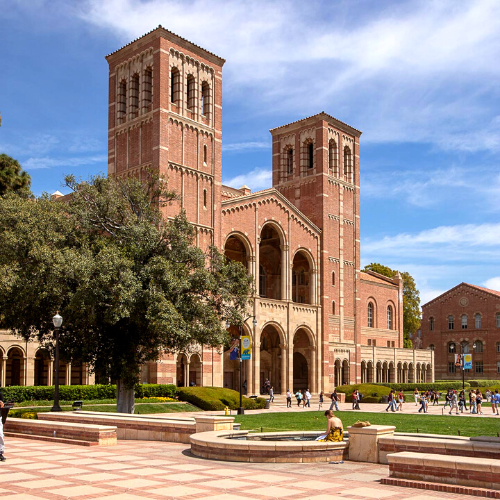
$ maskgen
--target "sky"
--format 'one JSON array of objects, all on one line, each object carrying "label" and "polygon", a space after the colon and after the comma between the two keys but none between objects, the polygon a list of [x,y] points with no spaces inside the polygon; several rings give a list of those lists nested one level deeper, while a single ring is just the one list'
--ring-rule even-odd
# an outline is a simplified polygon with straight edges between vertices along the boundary
[{"label": "sky", "polygon": [[253,191],[271,187],[271,128],[324,111],[364,132],[361,138],[361,266],[376,261],[414,276],[423,304],[463,281],[500,290],[500,2],[496,0],[387,1],[351,0],[277,0],[148,0],[0,0],[0,151],[16,158],[31,176],[33,193],[63,191],[63,175],[72,174],[84,179],[107,171],[107,128],[108,68],[104,56],[160,25],[226,59],[223,71],[223,183],[238,187],[246,183]]}]

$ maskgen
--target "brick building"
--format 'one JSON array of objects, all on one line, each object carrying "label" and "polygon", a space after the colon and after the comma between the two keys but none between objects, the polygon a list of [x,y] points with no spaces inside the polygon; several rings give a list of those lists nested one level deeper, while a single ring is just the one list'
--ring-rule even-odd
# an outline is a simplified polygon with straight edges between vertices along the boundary
[{"label": "brick building", "polygon": [[[277,392],[308,387],[314,392],[347,382],[432,379],[432,352],[403,350],[402,283],[400,278],[390,279],[372,272],[360,272],[359,140],[361,132],[323,112],[296,122],[271,129],[273,188],[253,193],[247,186],[237,189],[222,185],[222,75],[223,59],[160,27],[107,56],[109,67],[109,175],[141,177],[143,169],[152,168],[168,176],[169,187],[181,195],[179,201],[165,209],[165,217],[173,217],[182,207],[196,230],[196,244],[202,248],[215,243],[229,258],[242,262],[255,278],[256,293],[252,300],[251,314],[255,315],[257,326],[247,321],[244,332],[253,337],[253,359],[242,364],[249,393],[257,393],[266,377],[271,380]],[[164,358],[143,368],[143,380],[154,382],[238,387],[239,363],[230,360],[228,352],[194,346],[192,351]],[[238,335],[238,329],[230,327],[231,334]]]},{"label": "brick building", "polygon": [[422,306],[422,314],[421,335],[422,347],[434,351],[435,355],[435,375],[437,379],[453,380],[462,378],[461,368],[455,366],[455,354],[472,353],[473,370],[466,370],[464,378],[481,379],[500,379],[500,292],[466,283],[462,283]]}]

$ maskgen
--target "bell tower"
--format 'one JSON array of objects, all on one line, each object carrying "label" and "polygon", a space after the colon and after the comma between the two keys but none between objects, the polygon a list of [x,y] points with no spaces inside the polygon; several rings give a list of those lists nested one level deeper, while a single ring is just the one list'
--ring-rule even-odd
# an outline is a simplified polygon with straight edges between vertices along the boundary
[{"label": "bell tower", "polygon": [[220,216],[222,113],[222,73],[223,59],[159,26],[157,28],[106,57],[109,64],[108,175],[143,177],[145,169],[152,168],[168,178],[168,186],[178,194],[179,200],[165,208],[165,217],[174,217],[182,208],[196,230],[196,242],[203,250],[212,243],[220,247]]}]

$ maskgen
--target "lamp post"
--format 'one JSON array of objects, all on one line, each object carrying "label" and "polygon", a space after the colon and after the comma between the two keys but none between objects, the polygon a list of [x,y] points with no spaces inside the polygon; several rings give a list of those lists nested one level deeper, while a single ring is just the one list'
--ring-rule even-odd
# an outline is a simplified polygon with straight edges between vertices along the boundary
[{"label": "lamp post", "polygon": [[243,329],[243,325],[248,319],[253,318],[253,326],[257,326],[257,321],[255,316],[251,315],[244,319],[240,327],[239,347],[239,351],[240,371],[239,369],[240,377],[239,390],[240,400],[240,404],[237,412],[240,416],[244,414],[244,409],[242,403],[242,370],[243,364],[242,353],[242,343]]},{"label": "lamp post", "polygon": [[[465,394],[465,368],[464,355],[466,354],[464,351],[466,346],[468,346],[468,342],[463,340],[460,344],[461,349],[460,358],[460,365],[462,369],[462,379],[463,385],[462,389]],[[473,350],[475,350],[476,346],[475,342],[474,344],[473,342]],[[452,352],[456,349],[453,347]]]},{"label": "lamp post", "polygon": [[62,410],[59,404],[59,334],[63,319],[57,312],[51,321],[53,321],[55,338],[56,339],[55,360],[55,381],[54,400],[54,404],[52,408],[51,407],[51,412],[61,412]]}]

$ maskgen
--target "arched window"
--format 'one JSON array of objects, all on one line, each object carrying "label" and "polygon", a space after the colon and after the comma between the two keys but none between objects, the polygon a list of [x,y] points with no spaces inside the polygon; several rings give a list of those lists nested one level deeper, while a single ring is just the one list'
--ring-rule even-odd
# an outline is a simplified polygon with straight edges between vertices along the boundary
[{"label": "arched window", "polygon": [[477,313],[476,315],[475,313],[475,329],[481,329],[481,314]]},{"label": "arched window", "polygon": [[431,351],[435,350],[435,346],[432,344],[429,345],[429,350],[433,350]]},{"label": "arched window", "polygon": [[463,344],[462,342],[462,353],[465,354],[469,353],[470,351],[469,343],[468,342],[464,342]]},{"label": "arched window", "polygon": [[476,353],[482,353],[483,351],[483,345],[482,341],[478,340],[477,339],[474,343],[475,345],[474,349]]},{"label": "arched window", "polygon": [[374,307],[372,302],[369,302],[368,305],[368,327],[373,327],[373,317]]},{"label": "arched window", "polygon": [[312,169],[314,166],[314,146],[313,142],[310,142],[307,147],[307,167],[308,169]]},{"label": "arched window", "polygon": [[499,328],[500,328],[500,313],[496,313],[496,327]]},{"label": "arched window", "polygon": [[387,329],[392,330],[393,328],[393,312],[392,307],[390,304],[387,308]]},{"label": "arched window", "polygon": [[152,70],[149,66],[144,72],[144,79],[142,93],[142,103],[143,113],[151,111],[152,99]]},{"label": "arched window", "polygon": [[286,153],[286,171],[287,175],[292,175],[293,173],[293,148],[289,147]]},{"label": "arched window", "polygon": [[456,351],[456,346],[454,342],[449,342],[448,345],[448,353],[455,353]]},{"label": "arched window", "polygon": [[462,315],[461,316],[461,328],[463,329],[467,329],[467,316],[468,315],[464,314]]},{"label": "arched window", "polygon": [[195,79],[193,75],[189,75],[188,74],[186,86],[187,84],[187,109],[190,110],[194,111],[195,107]]},{"label": "arched window", "polygon": [[206,166],[207,163],[208,149],[206,144],[205,146],[204,144],[203,149],[203,161]]},{"label": "arched window", "polygon": [[497,369],[497,374],[500,374],[500,361],[497,361],[497,365],[496,363]]},{"label": "arched window", "polygon": [[497,342],[496,345],[496,352],[499,353],[500,353],[500,342]]},{"label": "arched window", "polygon": [[117,118],[119,123],[123,123],[126,119],[126,107],[127,89],[127,85],[126,80],[122,80],[119,84],[117,100]]},{"label": "arched window", "polygon": [[346,145],[344,148],[344,176],[347,181],[352,182],[353,182],[352,173],[352,156],[350,148]]},{"label": "arched window", "polygon": [[206,208],[207,206],[207,191],[205,188],[203,191],[203,207]]},{"label": "arched window", "polygon": [[332,301],[332,314],[334,315],[336,314],[335,307],[335,301]]},{"label": "arched window", "polygon": [[336,176],[337,178],[339,174],[338,169],[338,149],[336,141],[332,138],[329,142],[329,171],[330,175]]},{"label": "arched window", "polygon": [[429,320],[429,330],[432,331],[434,330],[434,317],[430,317]]},{"label": "arched window", "polygon": [[178,69],[174,67],[171,70],[171,78],[170,99],[173,104],[179,105],[180,101],[180,74]]},{"label": "arched window", "polygon": [[453,330],[454,328],[454,319],[453,315],[449,315],[448,318],[448,328],[449,330]]},{"label": "arched window", "polygon": [[202,86],[202,114],[207,117],[210,111],[210,87],[208,83],[203,81]]},{"label": "arched window", "polygon": [[332,271],[332,286],[335,286],[336,278],[335,271]]},{"label": "arched window", "polygon": [[139,108],[139,74],[135,73],[130,80],[130,89],[129,110],[130,118],[134,118],[138,116]]}]

